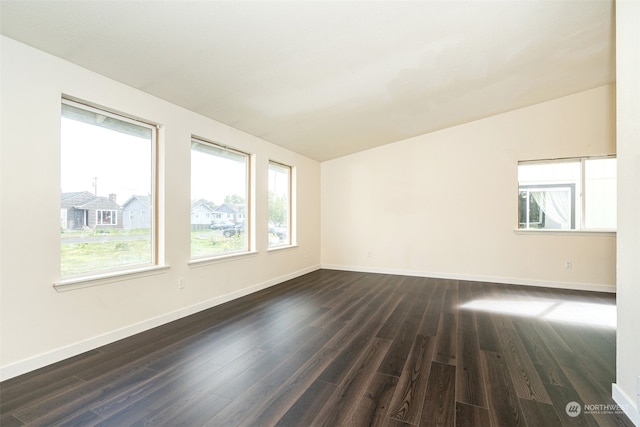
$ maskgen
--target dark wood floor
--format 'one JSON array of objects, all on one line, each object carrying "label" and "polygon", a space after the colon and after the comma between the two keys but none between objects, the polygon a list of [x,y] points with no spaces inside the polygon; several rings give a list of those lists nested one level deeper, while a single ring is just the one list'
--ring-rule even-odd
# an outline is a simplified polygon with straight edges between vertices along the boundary
[{"label": "dark wood floor", "polygon": [[[611,405],[611,385],[615,380],[615,329],[549,320],[562,312],[573,318],[591,308],[609,310],[616,305],[613,295],[460,281],[321,270],[280,285],[98,349],[0,384],[1,426],[30,425],[126,426],[136,425],[201,426],[439,426],[633,426],[623,414],[606,414],[583,405]],[[574,400],[583,411],[576,417],[570,417],[565,408]]]}]

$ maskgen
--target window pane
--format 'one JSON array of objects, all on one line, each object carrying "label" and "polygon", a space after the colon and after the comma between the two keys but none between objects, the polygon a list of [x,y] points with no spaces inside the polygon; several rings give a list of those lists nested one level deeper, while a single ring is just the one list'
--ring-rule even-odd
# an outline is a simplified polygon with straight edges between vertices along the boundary
[{"label": "window pane", "polygon": [[275,247],[291,244],[291,167],[271,162],[269,163],[269,178],[268,185],[269,189],[268,198],[269,224],[269,247]]},{"label": "window pane", "polygon": [[601,229],[615,229],[617,225],[616,223],[617,211],[617,191],[616,187],[617,175],[617,164],[616,159],[609,158],[607,159],[589,159],[585,160],[585,224],[586,228]]},{"label": "window pane", "polygon": [[[575,229],[580,222],[579,212],[574,206],[580,206],[580,194],[579,190],[581,177],[581,163],[578,159],[573,161],[523,164],[518,165],[520,219],[519,228],[551,229]],[[527,205],[523,213],[523,203]]]},{"label": "window pane", "polygon": [[518,180],[521,185],[534,184],[569,183],[575,183],[579,182],[581,173],[581,166],[580,161],[572,161],[568,162],[556,162],[544,163],[522,164],[518,165]]},{"label": "window pane", "polygon": [[538,205],[534,196],[529,190],[522,188],[519,193],[519,228],[539,228],[544,227],[544,215],[541,211],[539,205]]},{"label": "window pane", "polygon": [[191,154],[191,258],[213,257],[227,254],[248,251],[248,214],[247,210],[249,155],[204,142],[193,140]]},{"label": "window pane", "polygon": [[520,221],[519,228],[548,229],[571,229],[575,227],[575,219],[574,214],[575,206],[572,202],[574,195],[574,186],[552,185],[546,185],[544,186],[521,186],[519,199],[520,207]]},{"label": "window pane", "polygon": [[[154,263],[153,236],[153,164],[155,133],[151,126],[120,118],[106,112],[66,102],[62,104],[61,133],[61,271],[62,277],[78,276],[122,269]],[[138,212],[137,221],[129,221],[133,212]]]}]

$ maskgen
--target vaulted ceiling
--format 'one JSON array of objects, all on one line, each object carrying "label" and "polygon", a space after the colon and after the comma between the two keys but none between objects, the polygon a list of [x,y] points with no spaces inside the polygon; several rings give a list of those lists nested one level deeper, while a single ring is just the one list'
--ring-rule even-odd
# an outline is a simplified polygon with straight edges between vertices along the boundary
[{"label": "vaulted ceiling", "polygon": [[0,7],[0,33],[221,122],[310,157],[322,161],[607,84],[615,81],[614,4],[611,0],[395,1],[60,1],[1,0]]}]

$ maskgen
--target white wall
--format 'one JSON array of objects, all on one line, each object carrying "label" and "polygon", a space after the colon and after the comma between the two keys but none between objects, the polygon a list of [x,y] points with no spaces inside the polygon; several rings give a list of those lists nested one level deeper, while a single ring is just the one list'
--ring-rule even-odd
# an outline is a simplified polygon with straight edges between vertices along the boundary
[{"label": "white wall", "polygon": [[628,415],[640,426],[640,388],[640,361],[640,317],[638,310],[640,303],[640,98],[640,1],[630,1],[624,0],[616,2],[617,62],[617,116],[618,160],[618,205],[617,280],[617,306],[618,312],[616,382],[613,388],[614,399],[622,406],[626,405]]},{"label": "white wall", "polygon": [[[321,164],[322,236],[322,266],[326,267],[479,280],[610,291],[615,291],[615,234],[525,234],[513,232],[517,227],[517,161],[526,160],[596,155],[615,153],[615,86],[604,86],[577,94],[325,162]],[[565,260],[572,260],[573,269],[564,269]]]},{"label": "white wall", "polygon": [[[0,379],[4,379],[188,314],[318,268],[320,257],[320,165],[314,161],[89,71],[6,38],[1,37],[1,201],[0,334],[1,340]],[[160,274],[132,279],[61,293],[55,291],[52,284],[59,280],[60,104],[62,93],[162,124],[160,202],[164,207],[161,225],[164,259],[170,268]],[[215,264],[189,267],[190,249],[190,138],[193,134],[255,154],[256,224],[256,254]],[[295,166],[297,179],[297,248],[267,252],[267,172],[269,159]],[[178,278],[186,278],[186,289],[178,290]]]}]

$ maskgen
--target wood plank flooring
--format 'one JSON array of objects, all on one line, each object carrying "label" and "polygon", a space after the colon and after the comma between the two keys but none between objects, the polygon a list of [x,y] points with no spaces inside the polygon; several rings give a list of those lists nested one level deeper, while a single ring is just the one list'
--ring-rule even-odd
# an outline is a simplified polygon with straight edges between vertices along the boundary
[{"label": "wood plank flooring", "polygon": [[[552,319],[565,317],[590,321],[615,305],[615,295],[473,282],[324,270],[319,270],[288,282],[94,350],[28,374],[0,383],[0,424],[4,427],[25,425],[52,426],[346,426],[633,426],[624,414],[589,411],[587,405],[612,405],[611,385],[615,380],[615,328]],[[568,416],[566,406],[574,400],[583,409],[577,417]]]}]

